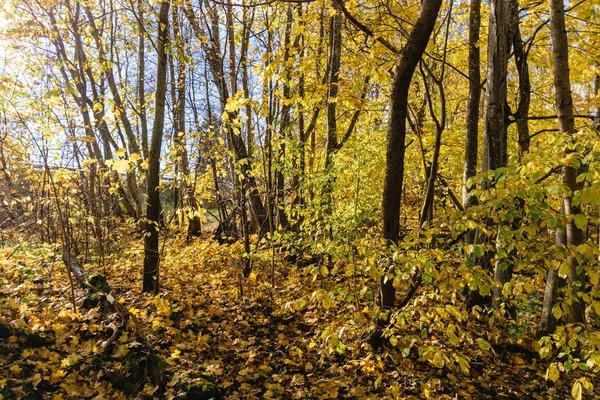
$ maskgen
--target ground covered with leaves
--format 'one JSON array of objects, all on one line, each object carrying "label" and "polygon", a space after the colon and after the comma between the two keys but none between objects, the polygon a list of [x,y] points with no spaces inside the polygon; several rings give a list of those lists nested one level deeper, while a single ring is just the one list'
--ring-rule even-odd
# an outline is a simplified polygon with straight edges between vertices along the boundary
[{"label": "ground covered with leaves", "polygon": [[[504,329],[510,321],[492,323],[482,313],[466,311],[462,303],[435,304],[428,288],[407,309],[408,319],[401,323],[383,350],[374,353],[367,341],[377,312],[373,300],[374,280],[349,260],[301,268],[285,262],[279,250],[266,247],[255,252],[252,275],[243,283],[240,275],[243,250],[238,244],[219,244],[203,237],[188,245],[176,238],[164,242],[160,293],[156,296],[141,294],[142,239],[124,235],[103,261],[80,257],[87,272],[105,275],[112,290],[111,296],[136,318],[135,330],[125,330],[106,348],[110,335],[111,310],[82,306],[86,293],[75,284],[73,289],[58,247],[31,243],[7,243],[0,251],[0,374],[0,398],[60,399],[163,398],[271,398],[304,399],[348,398],[363,399],[400,398],[494,399],[507,398],[564,398],[570,396],[573,380],[585,376],[597,386],[594,374],[565,375],[558,379],[548,379],[547,370],[551,360],[540,359],[536,342],[511,339],[501,332],[514,332],[518,328]],[[143,351],[157,355],[166,384],[162,394],[139,358],[134,361],[132,355],[143,348],[139,338],[144,337],[149,348]],[[422,315],[434,316],[447,327],[446,332],[424,326]]]}]

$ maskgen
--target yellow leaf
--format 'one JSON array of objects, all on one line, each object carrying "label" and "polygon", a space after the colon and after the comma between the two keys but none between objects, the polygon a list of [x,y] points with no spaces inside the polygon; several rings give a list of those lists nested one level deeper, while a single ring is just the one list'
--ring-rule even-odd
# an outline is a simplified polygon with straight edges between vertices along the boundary
[{"label": "yellow leaf", "polygon": [[382,381],[382,375],[379,375],[375,381],[374,384],[374,388],[377,389],[381,383]]},{"label": "yellow leaf", "polygon": [[177,349],[171,353],[171,358],[175,359],[179,359],[181,357],[181,353],[179,349]]},{"label": "yellow leaf", "polygon": [[328,272],[328,268],[324,265],[323,264],[320,268],[320,272],[322,276],[328,276],[329,270]]},{"label": "yellow leaf", "polygon": [[599,315],[600,317],[600,302],[594,302],[592,306],[593,306],[594,311],[598,317]]},{"label": "yellow leaf", "polygon": [[581,382],[577,381],[576,381],[573,386],[572,389],[572,395],[573,399],[577,400],[581,400],[582,398],[582,387]]},{"label": "yellow leaf", "polygon": [[66,374],[62,369],[58,369],[60,370],[57,370],[50,375],[50,382],[53,383],[57,382],[59,380],[65,376]]},{"label": "yellow leaf", "polygon": [[14,364],[9,367],[9,370],[15,374],[19,374],[22,370],[22,368],[18,365],[16,364]]},{"label": "yellow leaf", "polygon": [[134,153],[129,157],[130,161],[136,162],[141,160],[141,155],[138,153]]},{"label": "yellow leaf", "polygon": [[122,148],[118,148],[120,149],[116,150],[116,154],[118,157],[122,157],[126,155],[126,149]]},{"label": "yellow leaf", "polygon": [[448,336],[449,342],[453,345],[458,345],[459,343],[459,339],[457,336],[454,332],[452,332],[448,334]]},{"label": "yellow leaf", "polygon": [[556,363],[552,363],[546,372],[546,379],[552,380],[553,382],[557,381],[560,375],[560,373],[557,368]]},{"label": "yellow leaf", "polygon": [[41,375],[38,373],[39,374],[35,374],[31,379],[32,384],[34,388],[41,382]]},{"label": "yellow leaf", "polygon": [[111,168],[115,170],[119,173],[127,173],[129,168],[129,161],[127,160],[113,160],[113,162],[111,166]]}]

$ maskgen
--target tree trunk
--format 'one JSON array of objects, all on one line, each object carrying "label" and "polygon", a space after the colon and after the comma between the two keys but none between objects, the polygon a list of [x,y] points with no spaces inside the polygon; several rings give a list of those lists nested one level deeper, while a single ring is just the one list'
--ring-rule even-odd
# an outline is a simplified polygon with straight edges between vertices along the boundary
[{"label": "tree trunk", "polygon": [[[400,209],[404,171],[406,124],[408,98],[410,83],[416,67],[425,50],[435,24],[442,0],[423,0],[419,16],[400,56],[395,70],[390,98],[390,113],[387,138],[386,167],[382,206],[382,216],[383,220],[382,233],[384,238],[391,243],[396,243],[399,239],[399,229]],[[393,307],[395,302],[395,290],[392,284],[393,280],[382,276],[379,281],[380,289],[380,306],[385,310]],[[377,343],[389,321],[389,315],[384,315],[378,318],[376,330],[373,336],[373,343]]]},{"label": "tree trunk", "polygon": [[[482,171],[491,171],[507,166],[507,112],[506,108],[507,100],[507,73],[510,13],[509,2],[502,0],[491,0],[490,5],[490,17],[488,41],[488,69],[486,95],[487,103],[485,120]],[[494,269],[494,276],[495,284],[491,301],[495,304],[499,304],[503,285],[511,279],[511,268],[501,268],[502,263],[496,262]],[[494,181],[483,186],[487,188],[494,186]]]},{"label": "tree trunk", "polygon": [[158,188],[159,184],[161,147],[164,129],[166,90],[167,61],[166,44],[168,40],[169,11],[170,0],[161,2],[159,17],[159,30],[157,42],[157,69],[154,120],[148,160],[147,183],[148,201],[146,211],[147,222],[144,249],[143,283],[142,288],[143,292],[157,293],[159,288],[159,232],[160,200]]},{"label": "tree trunk", "polygon": [[506,112],[508,45],[509,2],[503,0],[490,0],[490,15],[488,47],[488,69],[486,95],[487,103],[485,120],[482,169],[484,172],[507,166],[507,116]]},{"label": "tree trunk", "polygon": [[521,37],[519,19],[519,5],[518,0],[511,0],[511,6],[512,28],[512,40],[514,51],[514,57],[519,77],[519,100],[516,112],[516,119],[518,136],[519,154],[521,156],[529,151],[530,143],[529,124],[528,120],[531,96],[531,86],[527,58],[528,54],[524,50],[523,42]]},{"label": "tree trunk", "polygon": [[279,146],[277,167],[275,172],[276,188],[276,207],[278,224],[283,231],[287,231],[290,226],[286,211],[285,196],[285,177],[283,171],[285,160],[286,148],[285,144],[289,135],[291,106],[287,102],[291,96],[290,79],[290,73],[288,65],[291,29],[293,19],[292,6],[287,6],[287,17],[284,38],[284,55],[283,62],[284,66],[283,77],[283,103],[281,109],[280,140]]},{"label": "tree trunk", "polygon": [[[551,265],[548,270],[540,320],[537,329],[537,338],[553,333],[556,327],[557,322],[556,319],[552,313],[552,309],[557,302],[557,297],[558,291],[564,284],[564,280],[559,277],[557,269],[556,269]],[[566,232],[563,227],[559,227],[556,232],[555,244],[558,246],[564,246],[567,244],[566,239]],[[561,208],[561,216],[564,216],[564,204]]]},{"label": "tree trunk", "polygon": [[337,97],[339,90],[339,76],[341,60],[342,26],[342,14],[336,4],[336,14],[330,18],[330,45],[329,68],[328,88],[326,114],[327,114],[327,140],[325,166],[326,174],[331,164],[333,155],[338,147],[337,134]]},{"label": "tree trunk", "polygon": [[[426,97],[431,117],[434,121],[436,126],[436,132],[434,150],[431,163],[430,172],[427,182],[427,186],[424,203],[421,212],[419,223],[422,227],[427,220],[431,223],[433,216],[433,209],[435,181],[437,177],[442,135],[446,125],[446,101],[445,92],[443,84],[445,69],[445,65],[447,54],[447,46],[448,42],[452,8],[449,8],[446,20],[446,31],[443,56],[439,78],[434,76],[433,72],[421,61],[421,70],[426,93]],[[437,87],[439,93],[441,114],[440,118],[437,117],[433,106],[433,93],[429,86],[424,69],[427,69],[429,75]]]},{"label": "tree trunk", "polygon": [[382,231],[383,237],[391,242],[397,242],[399,238],[399,228],[400,208],[404,170],[406,121],[409,87],[415,69],[427,45],[441,5],[441,0],[423,0],[421,9],[418,19],[404,48],[401,53],[395,70],[390,98],[390,114],[387,138],[386,167],[382,205],[383,223]]},{"label": "tree trunk", "polygon": [[465,144],[465,154],[462,193],[462,202],[465,209],[477,203],[476,197],[469,195],[470,189],[468,181],[476,176],[478,159],[478,137],[479,109],[481,93],[480,52],[478,43],[480,35],[480,20],[481,0],[471,0],[469,35],[469,90],[466,127]]},{"label": "tree trunk", "polygon": [[148,142],[148,126],[146,112],[145,89],[145,42],[144,19],[142,0],[138,0],[138,27],[139,31],[138,36],[138,69],[137,84],[139,108],[139,114],[141,129],[141,134],[142,154],[145,160],[148,158],[149,145]]},{"label": "tree trunk", "polygon": [[[573,107],[570,82],[568,52],[568,43],[565,24],[564,9],[564,0],[550,0],[551,37],[553,46],[553,73],[556,96],[555,102],[557,111],[560,132],[572,141],[575,132]],[[576,226],[573,220],[574,215],[581,214],[580,207],[572,202],[572,197],[574,193],[582,188],[582,184],[576,181],[579,171],[571,165],[564,165],[563,170],[562,182],[568,190],[563,197],[565,216],[568,222],[566,227],[567,245],[572,248],[584,243],[584,231]],[[568,318],[569,323],[585,323],[585,304],[578,295],[583,289],[585,275],[583,271],[579,272],[576,257],[569,257],[568,294],[570,306]],[[572,150],[564,150],[568,154]]]}]

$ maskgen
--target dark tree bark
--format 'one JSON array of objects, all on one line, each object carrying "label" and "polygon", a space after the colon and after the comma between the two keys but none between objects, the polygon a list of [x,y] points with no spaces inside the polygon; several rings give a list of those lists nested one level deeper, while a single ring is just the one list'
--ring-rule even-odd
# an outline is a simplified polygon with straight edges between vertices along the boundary
[{"label": "dark tree bark", "polygon": [[[439,77],[435,77],[432,71],[421,61],[421,70],[426,93],[426,98],[431,116],[436,126],[436,132],[434,150],[432,158],[425,196],[419,222],[422,227],[426,221],[432,222],[433,214],[434,190],[438,169],[442,135],[446,125],[446,101],[445,92],[443,84],[445,71],[445,63],[446,59],[452,8],[450,8],[446,17],[446,33],[445,37],[443,57],[441,65],[441,71]],[[433,93],[429,86],[424,69],[427,69],[428,73],[438,90],[440,102],[440,118],[437,117],[433,106]]]},{"label": "dark tree bark", "polygon": [[167,70],[167,61],[166,44],[168,40],[169,13],[170,1],[161,1],[159,17],[159,28],[157,44],[157,67],[154,120],[148,160],[147,183],[147,193],[148,199],[146,211],[146,229],[144,249],[143,283],[142,288],[143,292],[157,293],[159,289],[159,234],[160,200],[158,188],[159,184],[161,147],[164,129],[165,105],[167,86],[166,80]]},{"label": "dark tree bark", "polygon": [[148,158],[149,145],[148,142],[148,127],[146,111],[145,90],[145,42],[144,19],[144,11],[142,3],[142,0],[138,0],[137,6],[138,8],[138,27],[139,31],[138,36],[138,67],[137,88],[138,92],[139,114],[141,129],[141,134],[142,154],[145,160]]},{"label": "dark tree bark", "polygon": [[[506,166],[508,157],[507,148],[507,70],[508,56],[510,11],[509,2],[502,0],[491,0],[490,5],[490,18],[488,40],[488,69],[486,93],[487,103],[485,120],[482,171],[492,171]],[[510,280],[512,273],[511,267],[502,269],[501,263],[497,260],[494,270],[495,285],[493,289],[492,301],[495,306],[499,306],[503,285]],[[493,186],[493,182],[483,185],[487,188]]]},{"label": "dark tree bark", "polygon": [[465,154],[462,193],[462,202],[465,209],[475,204],[478,200],[473,196],[469,196],[470,188],[468,185],[468,180],[474,178],[477,172],[478,156],[478,140],[479,110],[481,93],[480,52],[478,44],[480,35],[480,22],[481,0],[471,0],[469,35],[469,90],[465,142]]},{"label": "dark tree bark", "polygon": [[[553,333],[558,322],[552,313],[552,310],[557,301],[558,290],[564,285],[564,279],[560,278],[557,271],[554,267],[550,266],[548,270],[547,275],[544,295],[541,314],[536,334],[538,339],[546,335]],[[555,243],[558,246],[564,246],[567,244],[566,237],[566,231],[563,227],[559,227],[556,232]],[[564,203],[561,209],[561,216],[564,216]]]},{"label": "dark tree bark", "polygon": [[284,78],[283,87],[283,96],[284,100],[281,109],[281,117],[280,132],[281,142],[279,146],[278,157],[278,166],[275,172],[276,188],[276,201],[277,221],[282,230],[286,231],[291,227],[287,216],[285,204],[285,177],[283,171],[283,160],[285,160],[285,154],[286,150],[285,143],[289,135],[290,124],[291,105],[285,102],[291,97],[290,76],[290,71],[287,65],[290,57],[289,53],[291,29],[293,19],[292,6],[290,5],[287,9],[285,33],[284,34],[284,55],[283,62],[285,66],[283,74]]},{"label": "dark tree bark", "polygon": [[[382,206],[383,222],[382,231],[383,237],[391,243],[396,243],[399,239],[399,225],[404,169],[406,126],[409,88],[415,69],[425,50],[436,21],[442,1],[438,0],[423,0],[419,16],[408,39],[406,44],[401,53],[395,70],[390,98],[390,114],[387,137],[386,168]],[[395,300],[395,290],[392,283],[394,279],[386,279],[383,275],[379,282],[380,289],[379,298],[380,305],[383,310],[388,310],[394,306]],[[376,330],[372,337],[374,345],[381,340],[382,332],[389,321],[389,315],[384,318],[378,318]]]},{"label": "dark tree bark", "polygon": [[519,15],[519,5],[518,0],[511,0],[511,6],[512,28],[512,40],[514,51],[514,58],[518,73],[519,79],[519,99],[515,116],[517,125],[519,152],[520,157],[528,151],[530,146],[529,124],[528,120],[531,96],[531,86],[529,74],[529,69],[527,60],[528,54],[525,52],[520,30]]},{"label": "dark tree bark", "polygon": [[337,97],[339,90],[339,76],[341,61],[342,25],[342,13],[336,5],[336,14],[330,18],[330,44],[329,67],[328,89],[326,113],[327,115],[327,140],[325,166],[326,171],[330,166],[332,161],[332,157],[338,146],[337,135]]},{"label": "dark tree bark", "polygon": [[[301,187],[301,183],[304,177],[306,164],[305,155],[306,138],[307,138],[305,126],[305,112],[303,104],[301,102],[298,107],[298,139],[297,143],[298,147],[298,153],[294,161],[294,173],[292,179],[292,191],[294,198],[293,205],[302,207],[305,204],[303,192]],[[303,13],[303,4],[298,4],[298,16],[302,28],[301,33],[297,36],[296,41],[299,48],[299,59],[303,59],[305,55],[305,47],[304,30],[305,26],[302,15]],[[298,88],[298,92],[300,99],[304,100],[305,94],[305,75],[303,71],[299,77]],[[300,221],[294,225],[294,229],[299,229],[300,225]]]},{"label": "dark tree bark", "polygon": [[[564,4],[563,0],[550,0],[551,37],[553,48],[553,73],[556,96],[555,104],[557,109],[558,121],[560,132],[572,141],[575,131],[573,106],[570,81],[567,32],[565,27]],[[569,189],[563,197],[564,212],[567,219],[566,234],[567,246],[572,247],[585,243],[584,231],[576,226],[572,218],[582,212],[580,206],[573,203],[572,197],[575,192],[582,189],[582,183],[577,183],[576,179],[580,171],[571,165],[564,165],[563,170],[562,183]],[[578,263],[575,257],[570,256],[569,261],[570,268],[567,279],[568,287],[568,294],[570,306],[568,318],[569,323],[585,323],[585,304],[578,295],[583,289],[585,281],[585,271],[578,271]]]},{"label": "dark tree bark", "polygon": [[397,242],[399,238],[399,230],[400,208],[404,170],[407,106],[410,83],[415,69],[427,45],[441,5],[441,0],[423,0],[420,13],[412,32],[400,56],[395,70],[390,98],[390,114],[387,138],[386,167],[382,205],[383,223],[382,233],[384,238],[392,242]]},{"label": "dark tree bark", "polygon": [[483,156],[482,169],[484,172],[507,166],[507,116],[506,109],[507,87],[508,41],[508,28],[510,19],[509,3],[504,0],[490,0],[490,17],[488,41],[488,67],[486,95],[487,102],[484,131]]}]

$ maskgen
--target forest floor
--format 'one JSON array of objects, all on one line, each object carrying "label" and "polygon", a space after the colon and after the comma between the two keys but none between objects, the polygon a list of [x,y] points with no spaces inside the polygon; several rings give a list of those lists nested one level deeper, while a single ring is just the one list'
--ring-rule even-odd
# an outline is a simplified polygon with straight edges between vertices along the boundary
[{"label": "forest floor", "polygon": [[[101,266],[98,260],[82,260],[87,271],[105,274],[113,290],[112,296],[137,318],[143,334],[153,350],[164,362],[162,366],[167,382],[164,398],[177,397],[185,385],[206,377],[219,388],[222,398],[248,398],[322,399],[331,398],[379,399],[387,398],[486,399],[561,399],[570,397],[572,379],[561,379],[554,383],[544,378],[549,362],[540,360],[534,352],[521,351],[489,338],[495,332],[485,322],[476,321],[467,326],[474,338],[487,335],[493,347],[484,352],[477,344],[464,339],[456,348],[470,360],[460,368],[445,358],[436,362],[424,361],[416,346],[389,346],[375,354],[367,343],[375,308],[374,302],[347,293],[368,282],[367,276],[358,282],[332,270],[315,278],[307,270],[284,264],[275,251],[275,288],[271,287],[272,253],[268,248],[258,255],[251,275],[240,293],[241,246],[220,245],[203,237],[188,245],[179,239],[168,239],[164,246],[161,267],[161,289],[157,296],[142,294],[140,288],[143,253],[141,234],[133,238],[129,233],[115,244]],[[101,350],[108,337],[102,311],[97,308],[84,309],[81,305],[85,292],[77,286],[74,291],[77,312],[73,308],[69,279],[58,249],[54,246],[24,243],[16,250],[16,241],[0,247],[0,321],[27,332],[35,332],[49,339],[48,343],[30,345],[17,335],[0,338],[0,399],[20,398],[65,399],[93,398],[102,399],[135,397],[126,395],[109,382],[107,371],[121,371],[125,377],[134,374],[126,357],[139,343],[125,331],[114,343],[108,355]],[[142,377],[135,398],[152,398],[156,388]]]}]

